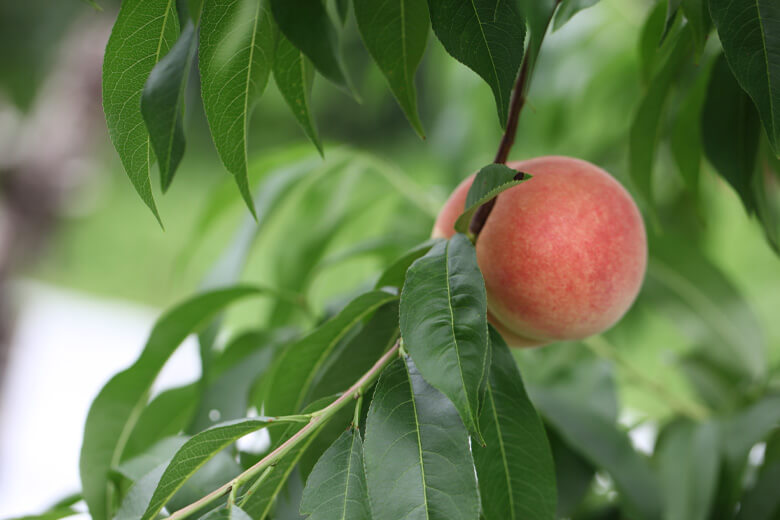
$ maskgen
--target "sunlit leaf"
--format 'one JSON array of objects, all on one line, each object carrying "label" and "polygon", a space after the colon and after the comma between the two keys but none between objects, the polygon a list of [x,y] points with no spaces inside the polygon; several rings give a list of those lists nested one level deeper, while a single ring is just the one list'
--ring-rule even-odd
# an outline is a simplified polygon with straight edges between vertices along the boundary
[{"label": "sunlit leaf", "polygon": [[[159,217],[151,187],[150,168],[153,161],[152,147],[140,108],[142,92],[150,73],[161,58],[166,55],[176,40],[179,30],[174,0],[163,0],[152,2],[141,0],[125,0],[122,4],[106,48],[103,66],[102,100],[110,138],[135,189],[159,221]],[[105,499],[89,496],[90,511],[96,520],[106,520]]]},{"label": "sunlit leaf", "polygon": [[487,298],[483,279],[477,263],[475,248],[464,234],[456,234],[450,241],[436,243],[432,249],[409,268],[400,301],[400,322],[403,341],[423,377],[434,387],[451,399],[469,431],[479,437],[479,414],[489,370],[490,354],[487,320]]},{"label": "sunlit leaf", "polygon": [[503,128],[507,121],[511,92],[522,63],[526,28],[525,21],[516,3],[497,0],[474,0],[469,3],[464,3],[458,0],[428,0],[432,26],[436,35],[448,53],[474,71],[487,82],[494,94],[500,123]]},{"label": "sunlit leaf", "polygon": [[468,436],[456,410],[445,396],[426,383],[409,358],[395,361],[383,373],[378,384],[368,413],[364,446],[365,471],[373,520],[385,520],[439,518],[453,520],[477,520],[479,516],[479,497]]},{"label": "sunlit leaf", "polygon": [[427,3],[421,0],[354,0],[354,9],[359,30],[366,47],[386,78],[394,95],[414,129],[423,138],[424,132],[418,114],[414,76],[425,51],[428,34],[430,30],[430,21]]},{"label": "sunlit leaf", "polygon": [[205,3],[202,14],[201,41],[199,47],[199,64],[201,79],[201,88],[205,111],[213,139],[221,159],[227,169],[235,178],[240,191],[248,207],[254,213],[254,207],[248,181],[247,166],[247,131],[252,107],[265,88],[272,66],[276,40],[276,32],[266,0],[210,0]]}]

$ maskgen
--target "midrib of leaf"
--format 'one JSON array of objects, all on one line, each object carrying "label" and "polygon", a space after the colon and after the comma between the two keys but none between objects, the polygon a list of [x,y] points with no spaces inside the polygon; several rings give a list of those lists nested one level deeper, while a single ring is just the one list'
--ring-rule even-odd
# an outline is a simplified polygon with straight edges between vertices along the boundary
[{"label": "midrib of leaf", "polygon": [[358,433],[354,431],[351,440],[348,455],[349,462],[347,467],[346,478],[346,484],[343,503],[342,510],[341,520],[346,520],[346,515],[347,507],[350,485],[350,479],[352,472],[352,451],[354,447],[355,440],[355,436]]},{"label": "midrib of leaf", "polygon": [[762,39],[763,56],[767,74],[767,85],[770,110],[770,116],[775,136],[770,136],[773,141],[778,133],[777,123],[775,117],[774,104],[772,92],[771,74],[770,67],[763,21],[760,8],[759,0],[754,0],[756,8],[756,15],[760,28],[759,32]]},{"label": "midrib of leaf", "polygon": [[661,262],[656,259],[651,259],[649,263],[655,275],[660,278],[669,289],[691,302],[695,303],[698,309],[704,314],[708,316],[711,322],[710,326],[717,329],[719,334],[725,338],[729,338],[729,343],[739,351],[741,344],[733,339],[740,336],[739,331],[735,329],[729,320],[727,315],[721,312],[714,306],[709,301],[706,295],[702,294],[695,285],[691,284],[685,277],[679,275],[667,267]]},{"label": "midrib of leaf", "polygon": [[505,473],[507,484],[508,493],[507,494],[512,518],[515,518],[515,508],[514,499],[510,474],[507,462],[507,458],[503,436],[502,429],[498,417],[492,390],[488,384],[487,391],[488,397],[492,406],[493,416],[497,432],[498,442],[502,458],[502,464]]},{"label": "midrib of leaf", "polygon": [[425,469],[423,460],[422,443],[415,396],[413,383],[409,372],[409,368],[405,360],[403,360],[409,386],[411,401],[413,409],[413,414],[415,422],[415,429],[418,447],[418,453],[421,475],[425,515],[426,519],[429,519],[427,491],[427,483],[425,475]]},{"label": "midrib of leaf", "polygon": [[[244,161],[244,169],[246,170],[248,163],[248,149],[246,141],[247,137],[247,123],[249,103],[249,88],[251,80],[251,74],[253,66],[257,28],[260,12],[261,0],[256,0],[257,4],[253,25],[249,51],[249,56],[244,93],[244,108],[242,117],[243,121],[243,133],[244,141],[243,145]],[[251,213],[255,214],[254,204],[250,204]]]},{"label": "midrib of leaf", "polygon": [[[500,79],[499,79],[497,70],[490,47],[489,47],[485,32],[482,27],[483,23],[480,18],[474,0],[470,0],[470,3],[474,11],[475,16],[478,22],[478,24],[483,41],[488,52],[488,54],[496,81],[497,89],[497,94],[500,99],[500,103],[502,108],[504,107],[503,96],[501,89]],[[496,11],[500,2],[500,0],[496,3]]]},{"label": "midrib of leaf", "polygon": [[[466,390],[466,384],[463,375],[462,365],[460,359],[460,350],[455,331],[455,321],[450,283],[449,270],[449,261],[448,263],[450,243],[448,242],[445,252],[444,260],[445,264],[446,282],[448,300],[447,305],[451,318],[450,325],[453,341],[455,348],[459,374],[461,381],[463,392],[466,400],[466,404],[470,412],[473,412],[468,393]],[[483,364],[483,376],[484,374],[484,362]],[[478,424],[474,426],[478,429]]]}]

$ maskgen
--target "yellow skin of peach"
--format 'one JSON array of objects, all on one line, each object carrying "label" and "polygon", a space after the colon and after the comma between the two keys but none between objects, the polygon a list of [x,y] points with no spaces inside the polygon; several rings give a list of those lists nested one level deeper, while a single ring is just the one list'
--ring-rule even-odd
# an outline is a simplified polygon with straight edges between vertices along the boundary
[{"label": "yellow skin of peach", "polygon": [[[561,156],[548,156],[506,164],[512,168],[532,175],[531,179],[500,194],[476,244],[477,258],[487,289],[489,319],[510,345],[518,347],[540,345],[556,341],[582,339],[607,330],[619,320],[631,306],[641,287],[647,265],[647,245],[645,228],[640,212],[628,192],[608,173],[587,161]],[[473,174],[458,186],[445,204],[434,225],[433,237],[451,237],[454,233],[454,223],[463,211],[467,194],[473,180]]]}]

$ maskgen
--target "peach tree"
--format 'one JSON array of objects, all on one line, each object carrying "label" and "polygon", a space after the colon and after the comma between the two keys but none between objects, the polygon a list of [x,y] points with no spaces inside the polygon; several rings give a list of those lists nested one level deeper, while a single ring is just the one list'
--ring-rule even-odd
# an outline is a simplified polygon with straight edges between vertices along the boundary
[{"label": "peach tree", "polygon": [[[161,315],[136,362],[112,378],[97,395],[87,416],[80,462],[82,494],[53,508],[45,519],[71,515],[71,503],[83,498],[93,520],[270,519],[354,520],[717,519],[771,520],[779,515],[780,394],[758,321],[730,280],[693,245],[654,232],[646,245],[643,221],[630,196],[601,169],[595,178],[536,170],[530,162],[506,165],[546,34],[597,0],[123,0],[104,55],[103,102],[110,138],[137,193],[159,221],[150,173],[156,166],[163,192],[171,185],[185,151],[184,92],[196,67],[204,110],[217,152],[252,215],[204,283],[202,291]],[[670,153],[691,206],[697,205],[702,157],[736,193],[775,251],[780,250],[780,4],[774,0],[671,0],[657,2],[637,33],[642,96],[632,119],[628,150],[630,182],[651,229],[668,225],[674,210],[655,203],[653,164],[659,153]],[[356,30],[414,131],[424,136],[414,79],[429,40],[435,37],[450,55],[480,76],[491,90],[503,135],[497,153],[444,211],[436,237],[400,252],[377,236],[326,257],[326,244],[367,204],[381,204],[389,187],[401,189],[418,208],[427,206],[403,174],[363,151],[334,147],[326,164],[312,157],[268,159],[254,179],[247,149],[251,109],[271,78],[306,136],[323,152],[309,96],[317,74],[357,97],[338,40],[349,29]],[[648,271],[639,300],[667,309],[694,346],[679,360],[694,397],[681,400],[625,359],[602,332],[622,316],[640,289],[647,259]],[[310,237],[301,247],[264,253],[278,259],[277,283],[265,287],[237,282],[251,245],[265,232],[267,220],[288,200],[320,216],[276,232]],[[661,424],[652,454],[639,452],[619,420],[612,366],[627,369],[642,388],[668,403],[674,413]],[[313,309],[305,295],[319,271],[361,254],[378,257],[382,266],[358,291]],[[151,395],[154,382],[171,354],[192,333],[198,334],[203,375],[197,382]],[[222,314],[247,299],[266,299],[271,319],[239,330],[227,330]],[[378,182],[352,167],[357,161],[388,183],[352,201],[349,184]],[[509,330],[542,342],[570,340],[533,351],[513,350]],[[764,447],[759,463],[748,457],[756,445]],[[218,196],[205,215],[223,211]]]}]

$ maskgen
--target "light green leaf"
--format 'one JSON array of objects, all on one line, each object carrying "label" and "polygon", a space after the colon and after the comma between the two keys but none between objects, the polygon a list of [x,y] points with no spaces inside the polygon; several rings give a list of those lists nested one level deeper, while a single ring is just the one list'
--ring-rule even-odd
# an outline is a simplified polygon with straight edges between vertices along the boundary
[{"label": "light green leaf", "polygon": [[487,300],[484,281],[477,265],[475,248],[464,234],[456,234],[449,241],[436,243],[426,255],[414,262],[409,269],[401,295],[400,308],[401,334],[406,348],[414,360],[420,372],[431,385],[451,399],[468,429],[482,442],[479,430],[479,411],[483,401],[490,363],[490,350],[487,321]]},{"label": "light green leaf", "polygon": [[311,93],[314,76],[314,70],[309,59],[283,35],[280,34],[277,46],[273,69],[274,79],[277,86],[294,116],[306,135],[316,147],[320,154],[324,154],[311,107]]},{"label": "light green leaf", "polygon": [[313,469],[306,483],[300,506],[301,513],[307,515],[308,520],[365,520],[371,518],[368,500],[363,462],[362,440],[358,431],[351,429],[342,434],[336,441],[322,456]]},{"label": "light green leaf", "polygon": [[338,50],[338,37],[334,26],[326,10],[322,0],[270,0],[271,7],[275,19],[281,31],[290,42],[304,53],[312,62],[315,68],[324,76],[338,85],[351,90],[351,86],[346,76]]},{"label": "light green leaf", "polygon": [[264,90],[272,67],[276,41],[276,32],[266,0],[207,0],[202,13],[201,41],[199,47],[199,65],[201,77],[201,88],[205,111],[213,139],[221,159],[228,171],[234,176],[242,196],[253,214],[255,210],[249,187],[247,169],[247,139],[248,123],[254,103]]},{"label": "light green leaf", "polygon": [[455,223],[456,232],[467,233],[472,217],[479,207],[508,189],[517,185],[526,180],[531,179],[530,175],[519,172],[502,164],[491,164],[481,169],[476,175],[467,195],[464,212],[460,215]]},{"label": "light green leaf", "polygon": [[730,0],[709,0],[709,10],[721,41],[727,61],[741,87],[747,92],[754,102],[776,155],[780,156],[780,4],[775,0],[758,0],[738,2]]},{"label": "light green leaf", "polygon": [[113,520],[137,520],[143,515],[168,463],[168,462],[161,464],[138,480],[132,485],[122,501],[118,511]]},{"label": "light green leaf", "polygon": [[497,332],[491,328],[492,360],[490,376],[484,408],[480,416],[480,428],[487,444],[483,447],[472,444],[473,452],[479,483],[483,514],[485,520],[551,520],[555,518],[556,504],[556,488],[554,464],[544,427],[525,391],[520,373],[506,344]]},{"label": "light green leaf", "polygon": [[553,24],[553,30],[558,30],[576,14],[582,10],[591,7],[596,4],[600,0],[562,0],[558,8],[555,13]]},{"label": "light green leaf", "polygon": [[324,365],[340,340],[355,326],[381,306],[396,299],[395,295],[382,291],[373,291],[357,297],[344,308],[340,313],[306,336],[285,348],[275,362],[266,385],[269,391],[265,405],[266,413],[274,415],[285,415],[299,412],[305,404],[305,399],[318,372]]},{"label": "light green leaf", "polygon": [[232,287],[198,295],[180,304],[169,311],[158,320],[140,356],[132,366],[114,376],[102,389],[91,405],[86,421],[80,459],[80,469],[83,493],[93,518],[110,519],[114,490],[109,478],[111,469],[120,463],[129,435],[137,423],[147,402],[148,394],[160,370],[182,341],[198,327],[228,305],[242,298],[262,294],[262,290],[247,286]]},{"label": "light green leaf", "polygon": [[160,60],[151,72],[145,84],[141,99],[141,110],[149,136],[150,142],[158,161],[162,191],[168,190],[185,150],[185,138],[183,126],[184,103],[187,81],[197,45],[197,40],[194,24],[190,21],[186,24],[177,41],[168,54]]},{"label": "light green leaf", "polygon": [[528,69],[529,74],[533,72],[541,47],[541,45],[558,4],[558,0],[516,0],[519,11],[526,21],[528,29],[528,43],[526,51],[527,59],[529,64]]},{"label": "light green leaf", "polygon": [[430,19],[427,4],[421,0],[354,0],[354,7],[358,28],[367,49],[385,76],[394,95],[412,126],[423,139],[424,133],[418,114],[414,77],[424,53],[430,28]]},{"label": "light green leaf", "polygon": [[115,470],[116,473],[134,482],[139,480],[145,475],[163,463],[168,463],[173,456],[188,439],[185,435],[175,435],[162,439],[153,445],[147,448],[144,452],[126,460]]},{"label": "light green leaf", "polygon": [[397,360],[385,369],[377,385],[367,418],[364,452],[365,470],[373,520],[424,519],[475,520],[479,518],[479,497],[468,436],[456,410],[445,396],[427,384],[410,359]]},{"label": "light green leaf", "polygon": [[718,452],[719,441],[717,424],[710,422],[698,424],[682,420],[671,423],[661,432],[655,450],[655,456],[658,464],[660,481],[665,499],[663,520],[707,520],[712,505],[712,501],[716,489],[720,460]]},{"label": "light green leaf", "polygon": [[283,424],[271,418],[260,417],[230,421],[216,425],[192,437],[178,450],[167,466],[141,519],[148,520],[155,518],[162,508],[196,471],[212,458],[225,448],[244,436],[273,424]]},{"label": "light green leaf", "polygon": [[401,289],[404,283],[408,268],[419,258],[425,255],[438,240],[429,240],[416,246],[392,263],[381,275],[375,285],[376,290],[385,287],[393,287]]},{"label": "light green leaf", "polygon": [[[505,127],[508,114],[511,93],[522,62],[526,29],[525,20],[516,3],[499,0],[473,0],[467,3],[457,0],[428,0],[432,26],[436,35],[448,53],[471,69],[486,81],[493,91],[501,126]],[[545,23],[549,22],[549,16]]]},{"label": "light green leaf", "polygon": [[[174,0],[162,0],[151,2],[140,0],[124,0],[122,4],[106,48],[103,66],[102,99],[110,138],[135,189],[159,221],[159,217],[151,187],[150,168],[153,160],[151,143],[141,112],[141,95],[150,73],[161,58],[167,54],[179,34],[178,20]],[[101,511],[94,511],[90,510],[97,520],[105,520],[104,507],[100,506]],[[93,505],[99,505],[89,497]]]},{"label": "light green leaf", "polygon": [[251,516],[239,506],[234,504],[229,507],[224,507],[214,510],[206,515],[203,516],[201,520],[252,520]]}]

